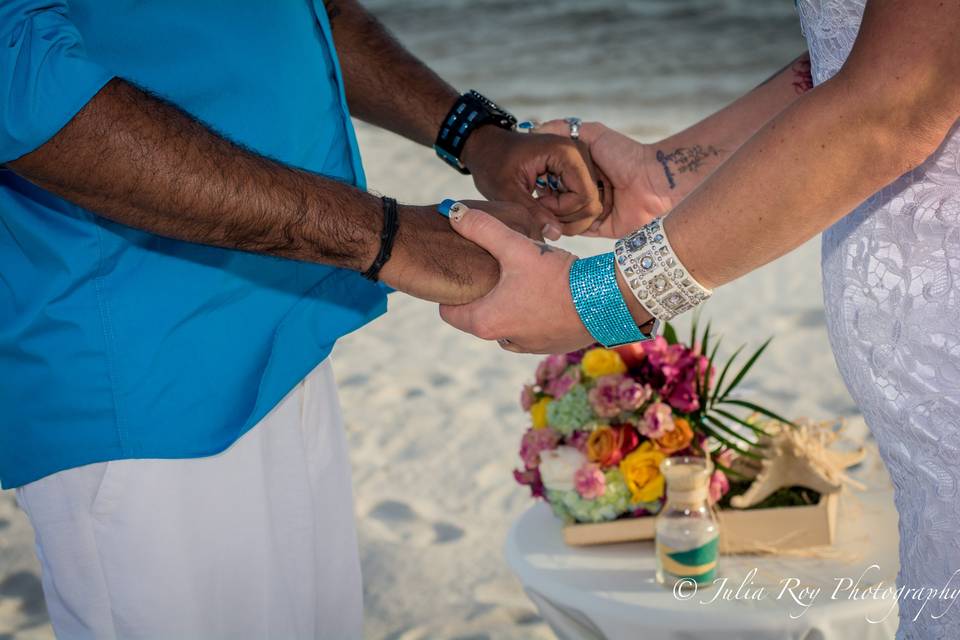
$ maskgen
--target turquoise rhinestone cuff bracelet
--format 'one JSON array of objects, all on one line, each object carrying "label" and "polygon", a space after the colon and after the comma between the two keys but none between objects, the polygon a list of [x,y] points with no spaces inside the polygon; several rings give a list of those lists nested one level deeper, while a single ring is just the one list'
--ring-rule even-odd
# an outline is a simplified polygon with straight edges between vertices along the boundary
[{"label": "turquoise rhinestone cuff bracelet", "polygon": [[575,261],[570,270],[569,281],[573,302],[580,318],[589,333],[601,344],[608,347],[645,340],[652,337],[641,332],[631,314],[617,284],[614,254],[611,252]]}]

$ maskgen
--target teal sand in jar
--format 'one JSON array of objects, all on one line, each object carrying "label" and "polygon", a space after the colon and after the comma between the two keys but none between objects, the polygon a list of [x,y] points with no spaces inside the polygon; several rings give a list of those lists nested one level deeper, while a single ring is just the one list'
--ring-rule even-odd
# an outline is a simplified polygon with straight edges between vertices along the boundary
[{"label": "teal sand in jar", "polygon": [[707,586],[712,584],[717,574],[719,527],[715,516],[708,503],[709,481],[713,468],[712,463],[707,459],[695,457],[666,458],[659,466],[666,482],[666,502],[656,520],[656,580],[663,585],[672,589],[677,581],[682,579],[695,581],[698,585]]}]

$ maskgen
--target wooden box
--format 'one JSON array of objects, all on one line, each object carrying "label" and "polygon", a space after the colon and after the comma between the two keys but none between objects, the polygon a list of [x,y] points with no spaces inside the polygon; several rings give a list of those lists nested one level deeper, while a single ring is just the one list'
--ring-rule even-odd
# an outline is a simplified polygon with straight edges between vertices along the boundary
[{"label": "wooden box", "polygon": [[[798,549],[832,544],[835,539],[839,494],[823,494],[817,505],[746,510],[728,509],[719,512],[721,532],[720,549],[722,553],[771,551],[777,549]],[[569,545],[582,546],[654,539],[656,516],[623,519],[605,523],[568,525],[563,528],[564,541]]]}]

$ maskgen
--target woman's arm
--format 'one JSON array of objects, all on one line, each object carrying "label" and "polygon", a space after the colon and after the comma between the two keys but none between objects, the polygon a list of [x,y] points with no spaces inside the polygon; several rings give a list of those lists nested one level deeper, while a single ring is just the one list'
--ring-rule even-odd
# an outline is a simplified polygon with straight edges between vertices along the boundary
[{"label": "woman's arm", "polygon": [[[805,52],[758,86],[723,109],[682,131],[656,143],[642,144],[599,123],[587,122],[581,126],[581,140],[588,144],[594,161],[614,186],[614,208],[602,224],[596,226],[591,235],[618,237],[669,211],[691,192],[760,128],[812,87],[809,55]],[[557,134],[567,134],[568,126],[565,121],[559,120],[543,124],[539,131]]]},{"label": "woman's arm", "polygon": [[[835,77],[803,95],[763,127],[665,218],[664,226],[681,261],[708,288],[724,284],[783,255],[832,224],[885,185],[922,163],[942,142],[960,113],[960,39],[955,37],[960,20],[960,3],[935,0],[870,0],[854,48],[845,65]],[[500,282],[488,296],[467,306],[445,308],[444,317],[457,327],[486,336],[508,337],[517,350],[557,352],[584,345],[583,326],[572,307],[568,282],[569,262],[512,247],[491,253],[501,262]],[[481,215],[454,228],[482,244],[489,229],[500,227]],[[650,317],[620,282],[622,292],[639,324]]]},{"label": "woman's arm", "polygon": [[960,113],[960,41],[955,34],[960,21],[960,5],[936,0],[871,0],[867,6],[857,41],[845,65],[833,78],[802,96],[760,130],[665,218],[665,227],[680,258],[697,280],[710,287],[724,284],[792,250],[833,223],[891,181],[922,163],[941,143]]},{"label": "woman's arm", "polygon": [[670,207],[674,207],[764,125],[791,104],[801,95],[813,87],[811,75],[809,54],[805,52],[752,90],[726,107],[692,126],[657,143],[643,146],[643,167],[653,188]]}]

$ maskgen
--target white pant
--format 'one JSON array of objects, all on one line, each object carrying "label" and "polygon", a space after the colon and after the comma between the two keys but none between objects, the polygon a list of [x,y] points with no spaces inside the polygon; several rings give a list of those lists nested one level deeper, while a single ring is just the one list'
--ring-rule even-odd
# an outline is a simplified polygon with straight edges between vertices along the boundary
[{"label": "white pant", "polygon": [[162,639],[311,638],[348,639],[361,637],[362,595],[347,452],[331,367],[328,360],[319,366],[255,427],[224,453],[206,458],[174,460],[123,460],[89,465],[57,473],[18,489],[17,498],[33,524],[51,621],[58,638],[139,638]]}]

